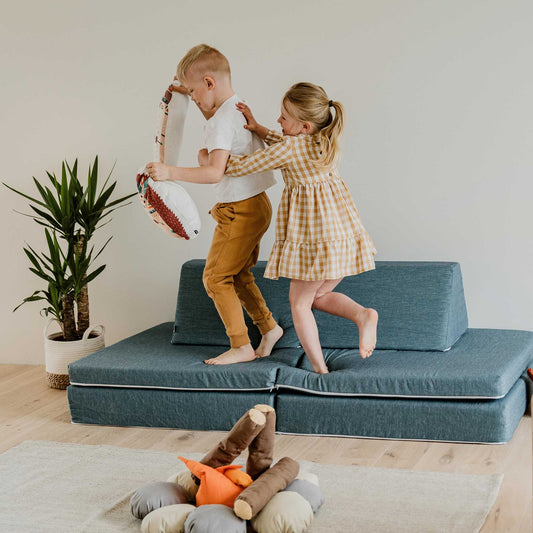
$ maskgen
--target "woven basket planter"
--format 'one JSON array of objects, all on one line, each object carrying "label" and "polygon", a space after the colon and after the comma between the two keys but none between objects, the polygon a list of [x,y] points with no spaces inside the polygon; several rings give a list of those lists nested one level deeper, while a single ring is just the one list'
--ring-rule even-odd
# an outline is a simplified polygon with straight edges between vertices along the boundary
[{"label": "woven basket planter", "polygon": [[102,325],[90,326],[85,332],[81,340],[73,341],[66,341],[60,340],[63,336],[62,332],[48,334],[48,330],[51,324],[56,321],[52,319],[48,323],[44,329],[45,363],[48,383],[51,388],[60,389],[66,389],[70,383],[68,373],[68,364],[88,355],[105,347],[104,337],[105,329]]}]

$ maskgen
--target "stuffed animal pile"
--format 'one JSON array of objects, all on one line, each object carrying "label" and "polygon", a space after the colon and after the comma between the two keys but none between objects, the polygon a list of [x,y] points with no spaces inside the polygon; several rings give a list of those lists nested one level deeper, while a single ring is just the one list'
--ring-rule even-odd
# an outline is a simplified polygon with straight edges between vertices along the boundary
[{"label": "stuffed animal pile", "polygon": [[[141,529],[144,533],[245,533],[250,528],[258,533],[297,533],[305,531],[312,522],[314,514],[325,500],[314,474],[302,474],[297,478],[299,471],[299,463],[286,456],[272,466],[275,434],[275,410],[267,405],[257,405],[242,416],[223,440],[198,462],[179,457],[189,469],[171,477],[167,482],[152,483],[138,488],[130,498],[130,507],[133,515],[142,520]],[[245,472],[241,470],[242,466],[231,464],[247,448],[248,454]]]}]

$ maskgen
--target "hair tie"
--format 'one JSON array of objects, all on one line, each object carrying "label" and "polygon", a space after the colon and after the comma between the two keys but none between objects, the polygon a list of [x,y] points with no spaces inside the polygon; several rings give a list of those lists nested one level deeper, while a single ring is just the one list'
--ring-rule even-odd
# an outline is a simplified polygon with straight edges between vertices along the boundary
[{"label": "hair tie", "polygon": [[333,107],[333,101],[331,100],[329,100],[328,106],[331,107]]}]

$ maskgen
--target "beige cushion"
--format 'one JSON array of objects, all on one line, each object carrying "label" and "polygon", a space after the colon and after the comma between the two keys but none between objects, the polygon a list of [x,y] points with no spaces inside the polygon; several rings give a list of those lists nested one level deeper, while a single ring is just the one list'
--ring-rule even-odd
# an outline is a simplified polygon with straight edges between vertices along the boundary
[{"label": "beige cushion", "polygon": [[198,492],[199,486],[193,481],[190,470],[184,470],[170,477],[167,481],[170,482],[176,483],[182,487],[185,492],[186,497],[188,502],[195,504],[196,502],[196,493]]},{"label": "beige cushion", "polygon": [[283,491],[276,494],[257,515],[251,521],[253,528],[259,533],[302,533],[309,527],[313,520],[313,511],[310,504],[306,499],[296,492]]},{"label": "beige cushion", "polygon": [[183,533],[185,521],[190,513],[197,508],[190,504],[175,504],[157,509],[146,515],[141,524],[141,531],[144,533]]}]

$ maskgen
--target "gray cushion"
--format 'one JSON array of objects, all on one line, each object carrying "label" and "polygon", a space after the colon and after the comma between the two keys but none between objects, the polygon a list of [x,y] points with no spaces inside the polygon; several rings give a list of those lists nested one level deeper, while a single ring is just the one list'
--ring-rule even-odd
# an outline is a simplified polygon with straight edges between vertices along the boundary
[{"label": "gray cushion", "polygon": [[431,397],[442,398],[500,398],[505,396],[522,374],[530,361],[533,353],[533,332],[525,331],[478,329],[469,329],[449,352],[389,351],[375,351],[371,357],[363,360],[357,350],[345,350],[323,349],[329,372],[326,376],[313,373],[307,357],[302,358],[298,368],[281,365],[276,381],[278,388],[294,389],[322,395]]},{"label": "gray cushion", "polygon": [[[443,351],[449,349],[465,331],[468,325],[460,265],[453,262],[383,262],[377,261],[375,270],[345,278],[336,290],[349,296],[364,306],[376,308],[380,315],[377,349],[434,350]],[[212,301],[207,295],[203,286],[202,277],[205,260],[192,260],[182,266],[172,342],[176,344],[196,344],[229,345],[225,330]],[[285,331],[276,347],[299,347],[299,342],[293,326],[288,298],[289,280],[282,278],[275,281],[263,277],[266,262],[259,262],[253,271],[257,283],[276,320]],[[358,347],[358,333],[356,325],[345,319],[315,311],[322,347],[353,348]],[[249,332],[254,345],[258,344],[260,336],[256,327],[248,320]]]},{"label": "gray cushion", "polygon": [[246,533],[246,521],[237,517],[231,508],[223,505],[214,504],[212,505],[202,505],[188,515],[184,528],[185,533]]},{"label": "gray cushion", "polygon": [[308,481],[301,479],[296,479],[283,490],[296,492],[305,498],[309,503],[314,513],[319,509],[324,502],[324,496],[319,486],[316,485]]},{"label": "gray cushion", "polygon": [[188,503],[184,491],[178,484],[166,482],[155,482],[144,485],[135,490],[130,499],[130,508],[133,515],[137,518],[142,519],[148,514],[154,510],[165,506]]}]

